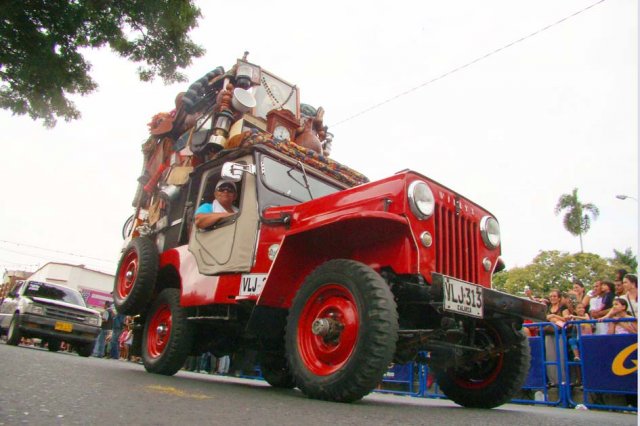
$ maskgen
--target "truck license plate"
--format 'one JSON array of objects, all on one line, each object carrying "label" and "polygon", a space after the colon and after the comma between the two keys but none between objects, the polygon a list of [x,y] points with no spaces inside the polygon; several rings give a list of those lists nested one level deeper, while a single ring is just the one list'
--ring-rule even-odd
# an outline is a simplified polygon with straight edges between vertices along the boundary
[{"label": "truck license plate", "polygon": [[71,323],[64,322],[60,321],[57,321],[54,326],[55,330],[66,332],[72,332],[73,328],[73,324]]},{"label": "truck license plate", "polygon": [[468,283],[449,277],[443,277],[444,297],[444,309],[448,311],[460,314],[479,318],[483,318],[483,287]]}]

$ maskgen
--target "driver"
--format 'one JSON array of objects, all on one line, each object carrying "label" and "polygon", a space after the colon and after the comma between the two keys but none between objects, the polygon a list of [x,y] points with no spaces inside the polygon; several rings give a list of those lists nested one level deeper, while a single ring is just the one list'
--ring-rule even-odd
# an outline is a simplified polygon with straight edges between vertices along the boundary
[{"label": "driver", "polygon": [[200,229],[204,229],[213,225],[223,218],[230,216],[238,212],[238,208],[233,205],[237,197],[237,189],[235,183],[228,181],[221,180],[215,185],[214,199],[212,203],[204,203],[195,211],[195,224]]}]

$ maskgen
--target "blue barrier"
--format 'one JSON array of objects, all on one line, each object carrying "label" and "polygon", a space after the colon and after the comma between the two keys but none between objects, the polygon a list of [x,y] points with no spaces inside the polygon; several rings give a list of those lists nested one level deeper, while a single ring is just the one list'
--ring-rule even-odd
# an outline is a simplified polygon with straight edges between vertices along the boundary
[{"label": "blue barrier", "polygon": [[[569,408],[582,404],[590,408],[637,412],[637,406],[619,405],[589,400],[592,395],[630,395],[637,403],[637,351],[638,347],[637,334],[609,335],[583,335],[581,325],[601,322],[596,320],[586,321],[569,321],[561,328],[548,322],[525,324],[526,328],[537,331],[529,340],[531,351],[531,364],[525,384],[522,389],[524,393],[536,392],[538,397],[512,399],[512,403],[558,406]],[[431,398],[447,398],[440,390],[438,385],[426,364],[413,362],[408,364],[395,364],[391,366],[375,392]],[[572,327],[575,331],[580,357],[576,361],[569,351],[569,332]],[[246,378],[262,379],[260,369],[256,366],[255,375],[242,375]],[[578,402],[574,399],[574,392],[579,389],[583,392],[582,401]],[[603,322],[632,322],[636,319],[616,319]],[[576,372],[576,382],[571,382],[572,371]],[[385,389],[384,387],[401,387],[401,389]]]},{"label": "blue barrier", "polygon": [[[523,394],[535,393],[530,398],[514,398],[511,402],[541,405],[567,407],[564,374],[562,362],[566,357],[564,353],[558,350],[562,335],[562,329],[549,322],[540,322],[542,323],[524,324],[527,329],[537,331],[532,333],[534,336],[528,338],[531,351],[531,362],[529,372],[523,390]],[[553,334],[549,334],[549,330],[553,330]]]},{"label": "blue barrier", "polygon": [[438,399],[447,399],[446,395],[441,392],[437,381],[434,374],[429,372],[429,369],[427,365],[423,366],[425,373],[425,383],[423,386],[423,392],[421,395],[422,397]]},{"label": "blue barrier", "polygon": [[[588,401],[591,394],[637,395],[637,334],[621,335],[582,335],[579,325],[585,323],[596,323],[596,320],[588,321],[570,321],[561,328],[549,322],[525,324],[528,329],[537,331],[537,336],[528,337],[531,350],[531,366],[522,392],[532,396],[528,398],[514,398],[513,403],[555,406],[569,408],[582,404],[590,408],[624,411],[637,411],[637,407],[593,402]],[[419,382],[418,389],[410,388],[410,391],[382,390],[387,393],[406,394],[429,398],[447,398],[440,391],[437,383],[430,374],[427,364],[411,364],[412,371],[416,371]],[[573,360],[568,344],[570,326],[576,327],[578,345],[581,356],[580,360]],[[400,367],[394,366],[394,370],[384,379],[383,383],[405,383],[409,387],[409,378],[398,371],[403,371]],[[577,390],[583,390],[583,401],[575,402],[573,393]],[[605,365],[606,374],[595,374]],[[572,370],[577,374],[576,381],[572,382]],[[578,380],[582,380],[582,385],[575,385]],[[616,320],[607,320],[604,322],[616,322]],[[632,319],[617,321],[634,321]],[[545,337],[545,326],[547,330]]]},{"label": "blue barrier", "polygon": [[[385,374],[380,385],[375,391],[381,393],[389,393],[405,395],[418,396],[422,394],[423,390],[423,384],[427,382],[423,377],[423,364],[414,363],[405,364],[393,364]],[[385,386],[390,387],[400,386],[406,389],[385,389]]]},{"label": "blue barrier", "polygon": [[[591,320],[581,321],[569,321],[562,330],[566,340],[568,328],[573,325],[576,334],[580,359],[571,361],[566,357],[566,372],[574,365],[580,373],[582,393],[582,402],[578,402],[573,399],[571,385],[565,389],[566,400],[570,406],[582,404],[589,408],[594,408],[614,410],[637,411],[637,406],[607,404],[604,399],[603,395],[626,395],[637,402],[637,351],[638,345],[637,334],[589,335],[582,335],[582,324],[634,322],[635,319],[609,319],[602,321]],[[565,349],[568,355],[568,349],[565,344]]]}]

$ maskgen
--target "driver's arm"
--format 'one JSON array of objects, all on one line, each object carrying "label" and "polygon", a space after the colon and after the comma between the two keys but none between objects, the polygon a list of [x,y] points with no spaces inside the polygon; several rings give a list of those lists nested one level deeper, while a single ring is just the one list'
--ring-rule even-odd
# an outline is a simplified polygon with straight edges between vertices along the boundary
[{"label": "driver's arm", "polygon": [[213,225],[223,218],[233,215],[235,213],[222,212],[218,213],[201,213],[195,215],[195,221],[196,227],[200,229],[204,229],[209,227]]}]

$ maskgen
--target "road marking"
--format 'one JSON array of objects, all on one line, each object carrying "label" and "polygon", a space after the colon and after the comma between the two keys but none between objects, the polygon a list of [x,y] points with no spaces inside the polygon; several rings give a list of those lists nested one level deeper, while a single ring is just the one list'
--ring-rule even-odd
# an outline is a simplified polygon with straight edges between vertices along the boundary
[{"label": "road marking", "polygon": [[155,385],[151,385],[146,387],[147,389],[152,391],[166,394],[170,394],[175,396],[187,398],[198,399],[202,400],[205,399],[211,399],[211,397],[203,394],[190,394],[186,392],[173,387],[167,386]]}]

